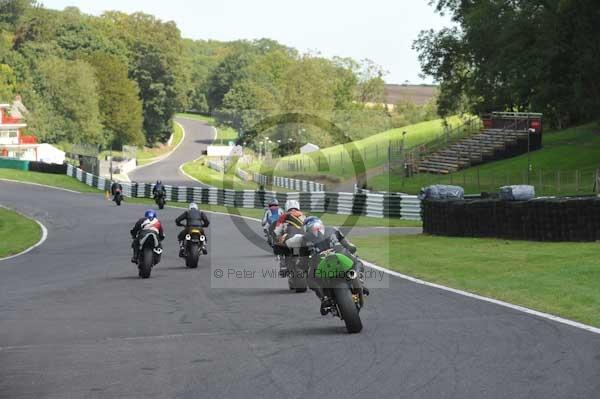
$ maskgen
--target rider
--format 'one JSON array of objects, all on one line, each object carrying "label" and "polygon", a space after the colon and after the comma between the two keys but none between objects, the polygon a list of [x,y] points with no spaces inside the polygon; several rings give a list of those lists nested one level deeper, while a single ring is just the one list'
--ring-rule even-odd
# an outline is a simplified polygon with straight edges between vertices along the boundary
[{"label": "rider", "polygon": [[123,189],[122,185],[118,182],[117,183],[116,181],[111,184],[111,195],[113,196],[113,200],[117,190],[123,191]]},{"label": "rider", "polygon": [[267,208],[264,215],[262,219],[262,225],[264,230],[268,237],[272,237],[273,232],[275,225],[277,221],[283,214],[283,210],[279,207],[279,203],[277,199],[273,197],[267,204]]},{"label": "rider", "polygon": [[133,240],[132,244],[133,252],[132,263],[138,263],[139,240],[145,231],[152,232],[158,234],[159,241],[162,242],[165,237],[163,229],[160,221],[158,220],[156,212],[153,210],[147,210],[142,218],[137,221],[130,233]]},{"label": "rider", "polygon": [[299,201],[295,200],[287,200],[285,204],[285,213],[282,214],[277,221],[274,231],[275,235],[278,239],[279,244],[284,245],[287,239],[299,234],[304,234],[303,224],[305,216],[300,209]]},{"label": "rider", "polygon": [[152,190],[153,198],[156,199],[158,194],[161,193],[159,194],[165,195],[166,194],[166,190],[161,180],[157,180]]},{"label": "rider", "polygon": [[[305,243],[312,248],[312,252],[317,254],[333,248],[339,244],[345,249],[345,254],[355,262],[360,262],[354,255],[356,252],[356,247],[345,238],[341,231],[336,228],[326,228],[324,224],[318,217],[311,216],[305,219],[304,226],[305,230],[304,239]],[[331,300],[325,295],[322,284],[322,280],[316,275],[316,268],[320,260],[319,256],[312,256],[309,261],[307,280],[307,284],[315,293],[321,301],[321,313],[326,314],[331,305]],[[363,286],[363,292],[368,296],[368,289]]]},{"label": "rider", "polygon": [[[178,234],[178,238],[180,246],[179,256],[182,257],[185,251],[184,244],[185,235],[188,233],[188,229],[191,227],[203,228],[208,227],[210,223],[205,213],[199,210],[197,204],[193,202],[189,204],[189,209],[176,218],[175,222],[177,226],[184,226],[181,222],[186,219],[185,229]],[[207,253],[206,244],[206,240],[203,249],[203,254],[206,255]],[[206,234],[204,233],[204,234],[206,238]]]}]

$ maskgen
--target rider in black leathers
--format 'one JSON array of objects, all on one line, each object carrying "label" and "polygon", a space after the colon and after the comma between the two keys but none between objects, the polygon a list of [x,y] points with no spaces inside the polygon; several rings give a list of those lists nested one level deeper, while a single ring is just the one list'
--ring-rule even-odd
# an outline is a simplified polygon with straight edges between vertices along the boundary
[{"label": "rider in black leathers", "polygon": [[115,194],[117,189],[118,189],[122,192],[123,190],[122,185],[116,181],[112,183],[111,188],[111,195],[114,197]]},{"label": "rider in black leathers", "polygon": [[[186,220],[185,229],[178,234],[178,238],[180,246],[180,256],[182,256],[184,252],[184,240],[189,228],[194,227],[202,229],[209,226],[210,222],[204,212],[200,211],[196,203],[190,203],[188,211],[185,212],[176,218],[175,222],[177,226],[185,226],[181,223]],[[206,240],[203,249],[203,254],[206,255],[207,253],[206,244]],[[203,229],[204,236],[206,237],[206,233]]]},{"label": "rider in black leathers", "polygon": [[155,200],[157,197],[158,193],[160,193],[164,195],[166,194],[166,190],[162,182],[163,181],[158,180],[157,181],[154,186],[152,191],[153,197]]}]

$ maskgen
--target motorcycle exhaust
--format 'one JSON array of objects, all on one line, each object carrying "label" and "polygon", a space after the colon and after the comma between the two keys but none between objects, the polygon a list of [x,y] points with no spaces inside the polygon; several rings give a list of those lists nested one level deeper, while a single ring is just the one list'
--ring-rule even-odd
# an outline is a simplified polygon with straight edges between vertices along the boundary
[{"label": "motorcycle exhaust", "polygon": [[352,280],[356,280],[358,277],[358,273],[353,269],[352,269],[348,271],[346,275],[346,279],[351,281]]},{"label": "motorcycle exhaust", "polygon": [[191,239],[191,235],[189,234],[188,233],[185,237],[185,239],[189,241]]},{"label": "motorcycle exhaust", "polygon": [[206,238],[204,235],[200,235],[200,241],[204,242]]},{"label": "motorcycle exhaust", "polygon": [[162,248],[156,248],[155,247],[154,252],[158,255],[162,254],[163,250]]}]

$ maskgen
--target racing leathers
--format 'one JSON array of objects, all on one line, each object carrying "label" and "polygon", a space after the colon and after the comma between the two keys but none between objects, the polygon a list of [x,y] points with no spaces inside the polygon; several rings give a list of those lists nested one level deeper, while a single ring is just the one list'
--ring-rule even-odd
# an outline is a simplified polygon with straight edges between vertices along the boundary
[{"label": "racing leathers", "polygon": [[[318,254],[324,251],[334,248],[340,244],[344,249],[343,253],[355,262],[361,261],[353,255],[356,251],[356,247],[346,239],[342,232],[335,228],[326,227],[323,235],[316,237],[309,232],[304,234],[304,242],[310,247],[312,255],[308,261],[308,265],[307,284],[315,293],[320,299],[324,299],[324,292],[321,278],[317,277],[316,268],[321,260]],[[358,266],[362,269],[362,263]],[[361,272],[363,270],[356,270]]]},{"label": "racing leathers", "polygon": [[[202,229],[209,226],[210,222],[204,212],[197,209],[191,209],[186,211],[176,218],[175,222],[177,226],[185,226],[181,223],[185,220],[186,221],[185,228],[178,235],[178,240],[180,243],[180,248],[182,248],[185,237],[188,232],[189,228],[193,227]],[[202,231],[206,238],[206,232]]]}]

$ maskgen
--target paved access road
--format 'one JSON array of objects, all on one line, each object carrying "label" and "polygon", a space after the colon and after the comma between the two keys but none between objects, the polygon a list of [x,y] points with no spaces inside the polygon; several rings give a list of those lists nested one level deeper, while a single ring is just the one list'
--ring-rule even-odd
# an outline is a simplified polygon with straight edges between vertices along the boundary
[{"label": "paved access road", "polygon": [[175,120],[182,125],[185,131],[185,137],[181,144],[166,158],[159,162],[138,168],[129,174],[129,178],[133,181],[147,183],[154,183],[157,179],[161,179],[165,185],[184,186],[202,186],[200,183],[185,176],[179,169],[180,165],[199,158],[208,145],[212,143],[215,138],[216,130],[211,126],[206,123],[201,121],[183,118],[176,118]]},{"label": "paved access road", "polygon": [[202,259],[198,270],[186,269],[177,257],[174,220],[179,210],[167,209],[159,212],[167,233],[164,258],[148,280],[138,279],[135,266],[130,263],[129,229],[145,208],[128,204],[118,207],[96,195],[78,194],[0,181],[0,203],[40,219],[50,229],[47,242],[26,255],[0,263],[0,398],[360,398],[492,398],[563,399],[600,397],[600,336],[502,307],[393,278],[388,289],[373,290],[362,315],[365,328],[360,335],[347,335],[340,320],[321,317],[313,293],[292,294],[279,279],[273,289],[211,289],[211,270],[273,264],[270,255],[245,237],[259,226],[249,221],[246,230],[237,228],[229,216],[211,215],[210,256]]}]

